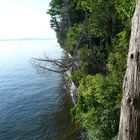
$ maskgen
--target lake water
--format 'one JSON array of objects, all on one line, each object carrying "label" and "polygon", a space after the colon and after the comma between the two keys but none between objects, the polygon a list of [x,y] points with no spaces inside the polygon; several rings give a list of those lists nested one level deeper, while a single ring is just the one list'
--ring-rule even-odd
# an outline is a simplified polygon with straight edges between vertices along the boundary
[{"label": "lake water", "polygon": [[62,51],[58,45],[55,40],[36,40],[32,41],[0,41],[0,140],[78,140],[78,135],[75,127],[71,122],[70,109],[72,105],[70,94],[62,90],[63,84],[61,75],[54,73],[49,74],[49,76],[45,77],[41,77],[32,66],[29,61],[33,57],[42,57],[45,55],[55,58],[60,58],[62,55]]}]

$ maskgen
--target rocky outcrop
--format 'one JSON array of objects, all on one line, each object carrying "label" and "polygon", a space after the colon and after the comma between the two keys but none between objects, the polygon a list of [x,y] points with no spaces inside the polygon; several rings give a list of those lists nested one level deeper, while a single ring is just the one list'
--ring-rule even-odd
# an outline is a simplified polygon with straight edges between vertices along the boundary
[{"label": "rocky outcrop", "polygon": [[74,105],[75,107],[77,103],[77,100],[78,96],[76,92],[77,88],[74,82],[67,77],[70,77],[71,75],[71,70],[68,70],[64,75],[64,76],[67,81],[68,88],[71,96],[72,97],[72,101]]},{"label": "rocky outcrop", "polygon": [[[72,96],[72,101],[75,107],[77,103],[77,100],[78,96],[76,92],[77,88],[75,83],[67,77],[70,77],[72,73],[73,72],[77,69],[75,68],[70,68],[64,75],[65,79],[67,80],[68,86],[70,92],[71,98]],[[67,55],[71,58],[73,57],[69,54]],[[76,63],[76,65],[77,65],[77,64]]]}]

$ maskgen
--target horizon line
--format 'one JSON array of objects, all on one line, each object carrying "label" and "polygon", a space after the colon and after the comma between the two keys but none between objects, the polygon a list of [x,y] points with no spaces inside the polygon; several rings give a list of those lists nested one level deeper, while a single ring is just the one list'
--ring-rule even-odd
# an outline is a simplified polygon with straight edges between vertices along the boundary
[{"label": "horizon line", "polygon": [[24,37],[26,38],[4,38],[0,39],[0,41],[18,41],[31,40],[58,40],[55,38],[41,38],[29,37],[30,38],[26,37],[28,38]]}]

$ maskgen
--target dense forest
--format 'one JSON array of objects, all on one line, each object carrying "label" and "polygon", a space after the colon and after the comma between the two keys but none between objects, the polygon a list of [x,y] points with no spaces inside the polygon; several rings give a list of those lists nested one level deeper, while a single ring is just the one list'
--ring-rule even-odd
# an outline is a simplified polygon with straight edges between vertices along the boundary
[{"label": "dense forest", "polygon": [[120,115],[120,107],[122,95],[122,87],[123,79],[126,68],[126,64],[130,37],[131,19],[134,12],[135,4],[134,0],[77,0],[52,0],[50,3],[50,8],[48,12],[51,17],[51,27],[55,30],[57,37],[58,41],[63,49],[72,56],[78,65],[69,78],[74,81],[77,87],[77,91],[78,97],[77,105],[71,111],[74,121],[83,126],[87,131],[87,139],[92,140],[111,140],[116,139],[118,132],[119,121]]}]

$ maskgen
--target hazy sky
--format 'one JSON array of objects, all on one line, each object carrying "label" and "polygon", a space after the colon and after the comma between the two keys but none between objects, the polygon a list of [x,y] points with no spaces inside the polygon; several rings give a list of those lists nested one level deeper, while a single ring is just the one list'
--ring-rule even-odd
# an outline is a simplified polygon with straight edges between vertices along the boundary
[{"label": "hazy sky", "polygon": [[17,38],[28,37],[47,38],[55,38],[55,34],[53,30],[50,27],[50,19],[49,15],[46,14],[46,12],[49,7],[49,2],[52,0],[0,0],[0,39],[5,38]]}]

